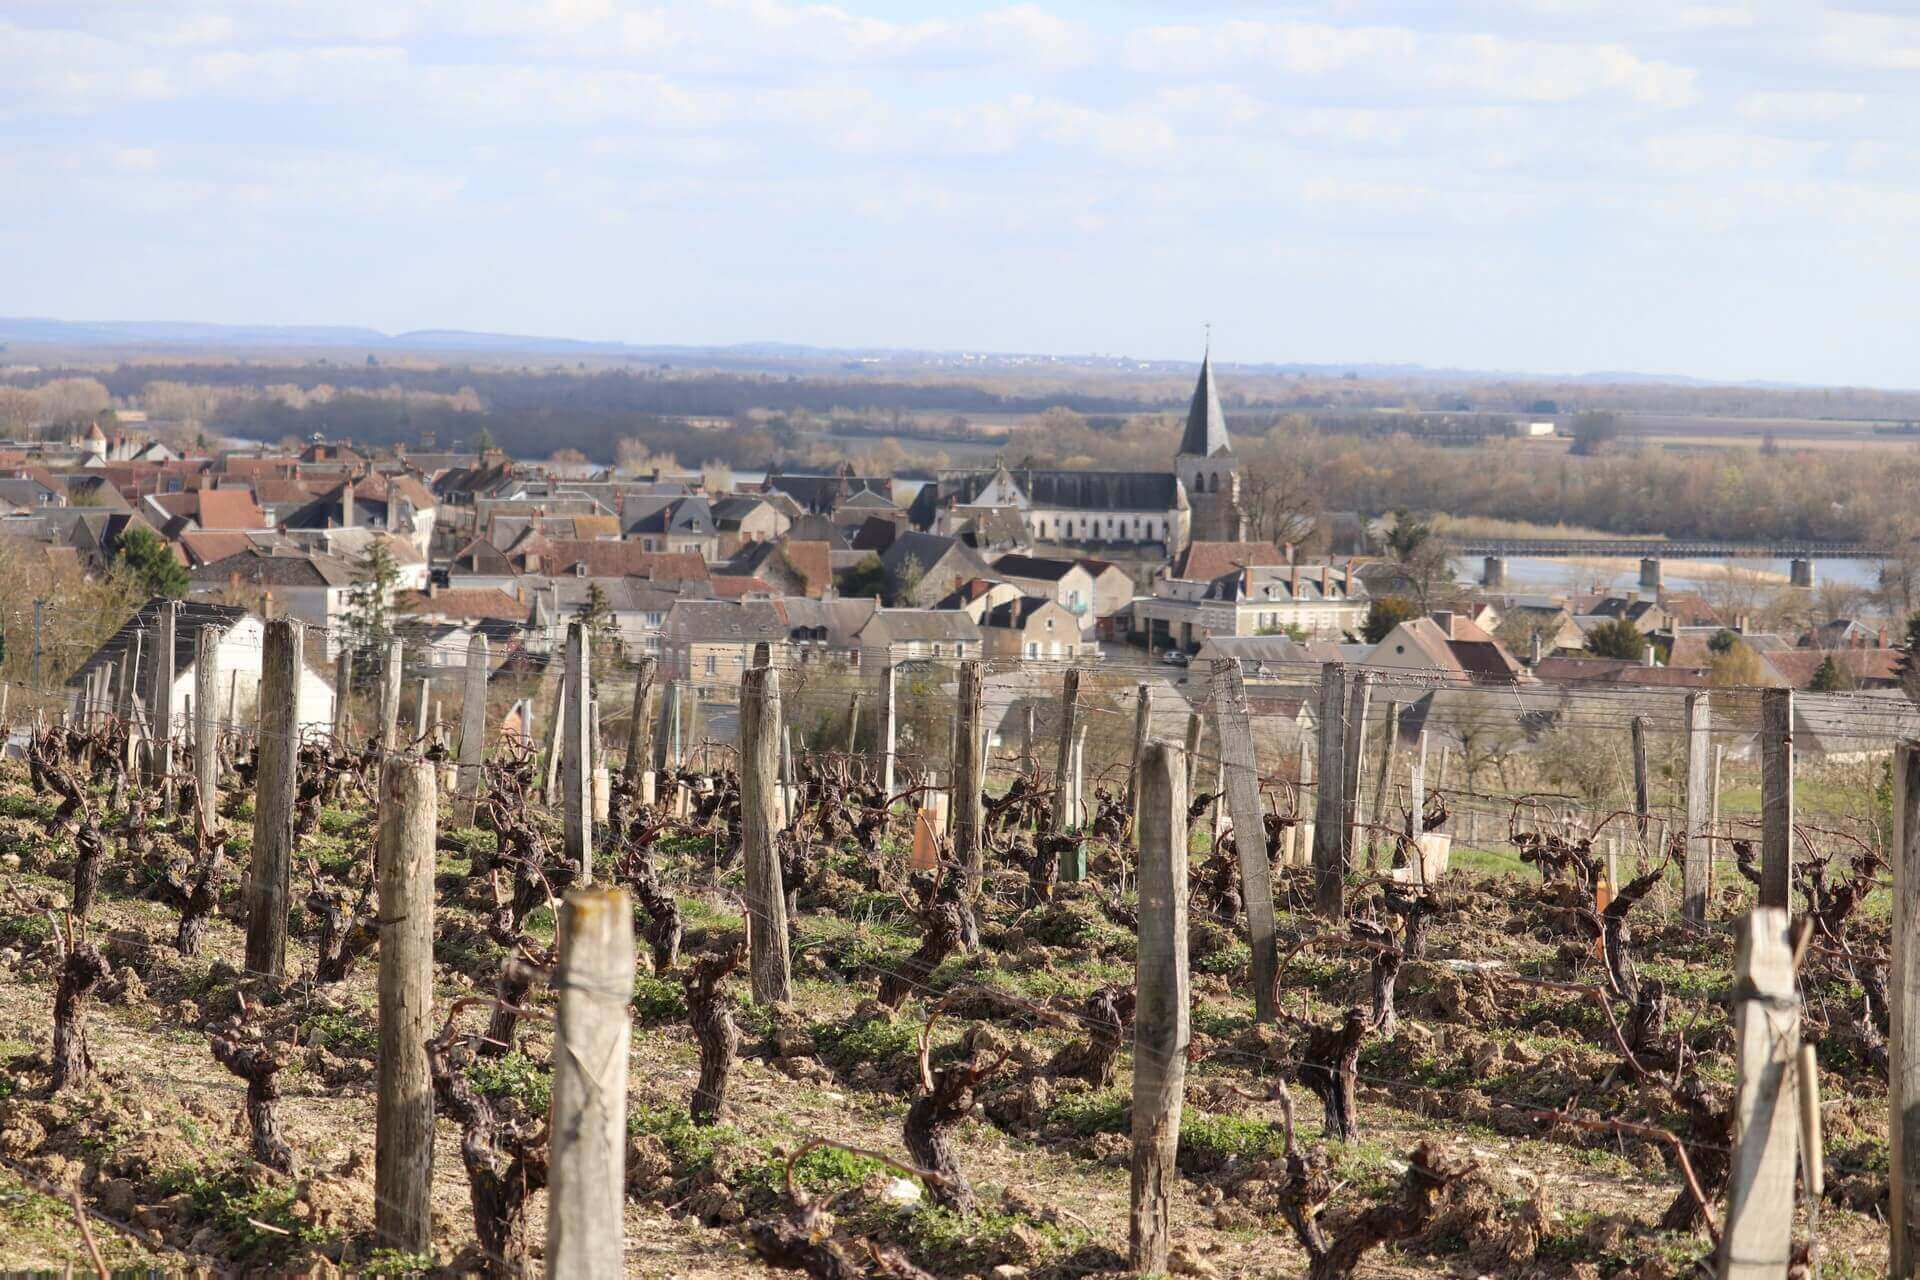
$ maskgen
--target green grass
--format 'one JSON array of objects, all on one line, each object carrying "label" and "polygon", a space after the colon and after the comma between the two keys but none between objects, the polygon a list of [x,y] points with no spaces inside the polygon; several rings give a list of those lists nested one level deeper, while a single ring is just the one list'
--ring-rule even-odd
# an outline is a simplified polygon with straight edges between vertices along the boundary
[{"label": "green grass", "polygon": [[918,1026],[905,1021],[888,1021],[877,1018],[861,1022],[816,1023],[810,1029],[821,1057],[836,1068],[848,1069],[862,1062],[888,1063],[903,1053],[917,1052]]},{"label": "green grass", "polygon": [[234,1261],[263,1261],[268,1257],[287,1256],[303,1245],[326,1240],[328,1233],[300,1218],[294,1211],[299,1192],[292,1183],[257,1183],[241,1170],[189,1167],[174,1170],[161,1179],[163,1188],[171,1193],[187,1193],[194,1210],[229,1238]]},{"label": "green grass", "polygon": [[1450,852],[1449,872],[1465,872],[1477,875],[1527,875],[1537,878],[1537,872],[1520,861],[1517,852],[1510,849],[1476,849],[1456,845]]},{"label": "green grass", "polygon": [[696,1125],[686,1107],[678,1104],[643,1105],[629,1114],[629,1131],[636,1135],[651,1135],[659,1138],[667,1150],[677,1173],[684,1177],[709,1169],[722,1152],[746,1145],[746,1139],[739,1130],[728,1124]]},{"label": "green grass", "polygon": [[378,1035],[376,1018],[370,1014],[326,1010],[314,1013],[304,1021],[304,1038],[308,1043],[321,1042],[330,1050],[341,1056],[371,1058],[378,1054]]},{"label": "green grass", "polygon": [[482,1094],[495,1098],[516,1097],[533,1116],[548,1114],[551,1105],[552,1071],[550,1066],[533,1060],[516,1051],[497,1058],[477,1058],[467,1069],[467,1077]]},{"label": "green grass", "polygon": [[634,982],[633,1012],[643,1026],[654,1026],[686,1022],[689,1013],[685,998],[684,989],[678,981],[665,980],[646,974],[637,974]]}]

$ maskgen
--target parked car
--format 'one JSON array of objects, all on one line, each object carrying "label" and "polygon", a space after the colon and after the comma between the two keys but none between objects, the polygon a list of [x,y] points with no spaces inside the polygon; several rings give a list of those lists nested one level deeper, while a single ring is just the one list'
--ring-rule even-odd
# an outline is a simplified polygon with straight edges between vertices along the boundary
[{"label": "parked car", "polygon": [[1184,668],[1190,665],[1191,658],[1184,650],[1177,648],[1169,648],[1162,653],[1162,661],[1167,665]]}]

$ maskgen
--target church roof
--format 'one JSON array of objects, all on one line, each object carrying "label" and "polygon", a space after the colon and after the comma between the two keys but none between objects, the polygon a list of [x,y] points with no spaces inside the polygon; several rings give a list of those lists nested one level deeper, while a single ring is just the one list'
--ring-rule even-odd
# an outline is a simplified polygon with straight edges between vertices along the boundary
[{"label": "church roof", "polygon": [[1191,403],[1184,435],[1178,452],[1180,456],[1211,457],[1220,453],[1231,453],[1231,445],[1212,370],[1209,352],[1205,355]]}]

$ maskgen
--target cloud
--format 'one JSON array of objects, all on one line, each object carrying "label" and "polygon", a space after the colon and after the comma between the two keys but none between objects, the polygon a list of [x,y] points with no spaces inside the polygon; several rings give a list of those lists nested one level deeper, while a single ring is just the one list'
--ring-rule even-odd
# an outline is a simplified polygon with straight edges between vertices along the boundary
[{"label": "cloud", "polygon": [[1427,33],[1400,26],[1345,27],[1301,22],[1280,23],[1240,20],[1202,26],[1190,24],[1152,27],[1131,35],[1126,46],[1127,63],[1136,71],[1181,74],[1201,74],[1264,68],[1303,78],[1342,76],[1346,91],[1410,90],[1456,94],[1487,101],[1563,102],[1590,96],[1614,95],[1651,107],[1686,107],[1698,98],[1694,69],[1644,58],[1615,43],[1585,44],[1519,39],[1490,34]]},{"label": "cloud", "polygon": [[1803,90],[1799,91],[1765,91],[1748,94],[1740,101],[1738,110],[1745,118],[1759,122],[1794,124],[1827,123],[1857,114],[1866,108],[1867,98],[1863,93],[1837,90]]}]

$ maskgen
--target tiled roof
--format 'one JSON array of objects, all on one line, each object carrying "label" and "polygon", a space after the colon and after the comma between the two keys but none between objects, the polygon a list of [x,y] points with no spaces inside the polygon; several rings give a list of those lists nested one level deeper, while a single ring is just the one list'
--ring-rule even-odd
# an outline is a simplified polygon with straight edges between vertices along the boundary
[{"label": "tiled roof", "polygon": [[1174,578],[1188,580],[1210,580],[1244,566],[1279,566],[1288,563],[1285,555],[1274,543],[1239,541],[1201,541],[1193,541],[1176,560],[1171,573]]},{"label": "tiled roof", "polygon": [[426,592],[406,592],[395,595],[394,606],[400,612],[465,619],[495,619],[505,621],[524,622],[529,615],[529,606],[499,588],[442,588],[430,595]]}]

